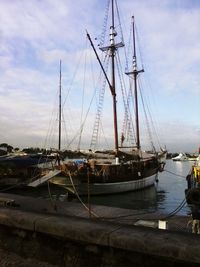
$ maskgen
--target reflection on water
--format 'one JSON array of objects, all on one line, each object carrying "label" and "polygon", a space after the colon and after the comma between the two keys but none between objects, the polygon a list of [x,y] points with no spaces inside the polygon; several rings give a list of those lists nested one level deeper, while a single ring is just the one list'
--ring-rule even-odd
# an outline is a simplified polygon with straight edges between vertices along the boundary
[{"label": "reflection on water", "polygon": [[[137,210],[147,212],[156,212],[168,214],[175,210],[181,203],[185,198],[184,192],[187,185],[185,177],[189,173],[191,166],[191,162],[174,162],[171,160],[167,160],[165,171],[159,174],[159,181],[155,187],[151,187],[141,191],[120,194],[105,196],[91,196],[91,203],[96,204],[124,208]],[[186,215],[189,211],[187,205],[181,209],[178,214]],[[88,201],[85,197],[84,202]]]},{"label": "reflection on water", "polygon": [[[135,192],[131,192],[113,195],[99,196],[91,196],[91,203],[102,205],[111,206],[115,207],[131,209],[141,210],[149,210],[153,211],[155,210],[156,202],[157,202],[156,195],[156,189],[155,187],[151,187],[144,190],[139,191]],[[87,198],[83,199],[86,200],[86,199]]]}]

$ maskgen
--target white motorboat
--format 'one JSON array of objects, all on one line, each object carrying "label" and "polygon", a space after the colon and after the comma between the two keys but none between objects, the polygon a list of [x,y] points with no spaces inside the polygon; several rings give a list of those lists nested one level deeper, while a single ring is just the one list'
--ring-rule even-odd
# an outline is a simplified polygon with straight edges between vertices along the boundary
[{"label": "white motorboat", "polygon": [[172,158],[173,161],[187,161],[188,159],[188,158],[185,153],[181,153],[177,156]]}]

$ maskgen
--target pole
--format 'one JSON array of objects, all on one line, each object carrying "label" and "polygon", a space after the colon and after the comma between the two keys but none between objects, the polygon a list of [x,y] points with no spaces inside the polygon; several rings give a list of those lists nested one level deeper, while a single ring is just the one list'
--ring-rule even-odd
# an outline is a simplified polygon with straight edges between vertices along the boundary
[{"label": "pole", "polygon": [[60,62],[60,71],[59,86],[59,132],[58,145],[58,149],[60,152],[61,148],[61,78],[62,80],[61,73],[61,65],[62,67],[61,63],[61,59]]}]

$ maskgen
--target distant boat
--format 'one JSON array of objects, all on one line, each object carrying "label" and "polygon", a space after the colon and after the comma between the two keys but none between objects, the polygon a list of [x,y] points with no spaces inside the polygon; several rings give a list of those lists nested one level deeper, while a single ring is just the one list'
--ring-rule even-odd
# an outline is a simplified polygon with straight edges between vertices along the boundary
[{"label": "distant boat", "polygon": [[[154,145],[151,153],[142,151],[140,141],[138,97],[138,75],[145,71],[137,68],[137,62],[135,32],[135,24],[134,17],[132,17],[132,39],[133,46],[132,69],[126,72],[130,79],[134,89],[129,94],[133,97],[134,109],[136,109],[131,112],[135,114],[136,144],[131,146],[123,146],[123,142],[125,137],[122,133],[121,140],[121,145],[119,145],[117,107],[117,98],[115,72],[117,72],[116,63],[120,61],[117,57],[119,48],[124,46],[123,41],[117,43],[115,39],[117,35],[115,24],[115,15],[118,16],[118,7],[116,7],[116,15],[114,5],[116,1],[111,0],[111,14],[110,39],[110,44],[107,45],[100,48],[111,60],[111,78],[109,79],[91,39],[89,33],[87,36],[93,49],[105,77],[105,81],[110,89],[112,98],[114,129],[114,142],[115,146],[113,150],[104,150],[96,152],[91,151],[87,152],[83,152],[82,158],[74,159],[69,159],[61,165],[63,177],[55,177],[50,180],[50,182],[64,186],[66,189],[75,194],[89,194],[93,195],[110,194],[138,190],[154,185],[159,171],[162,171],[164,166],[167,152],[167,150],[155,151]],[[127,113],[129,112],[128,99],[127,101]]]},{"label": "distant boat", "polygon": [[177,156],[172,158],[173,161],[187,161],[188,159],[188,158],[185,153],[181,153]]}]

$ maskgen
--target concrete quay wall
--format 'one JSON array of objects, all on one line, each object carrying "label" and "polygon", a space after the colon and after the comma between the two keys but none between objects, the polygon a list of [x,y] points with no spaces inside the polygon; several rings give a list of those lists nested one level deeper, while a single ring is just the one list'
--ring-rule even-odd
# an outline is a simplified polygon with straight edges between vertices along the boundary
[{"label": "concrete quay wall", "polygon": [[[10,253],[14,253],[24,259],[30,267],[36,266],[34,262],[38,262],[37,267],[41,266],[45,267],[50,266],[78,266],[82,267],[99,266],[138,266],[136,267],[157,266],[169,267],[176,266],[199,266],[200,262],[200,239],[198,235],[182,232],[178,232],[126,225],[95,219],[80,218],[69,216],[58,216],[50,214],[43,214],[23,211],[10,208],[0,208],[0,249]],[[23,264],[17,266],[26,266],[26,263]]]}]

